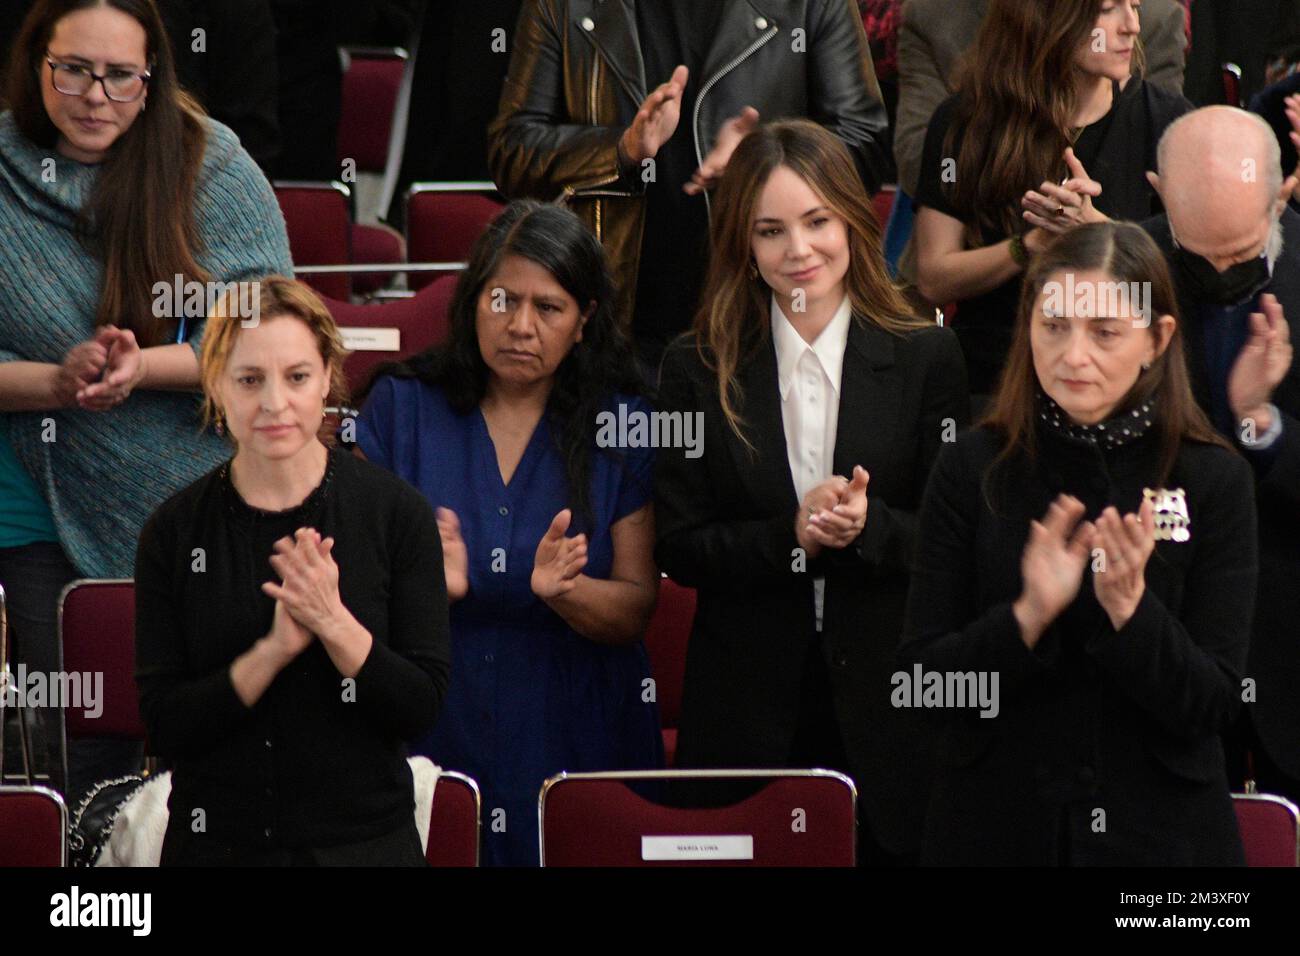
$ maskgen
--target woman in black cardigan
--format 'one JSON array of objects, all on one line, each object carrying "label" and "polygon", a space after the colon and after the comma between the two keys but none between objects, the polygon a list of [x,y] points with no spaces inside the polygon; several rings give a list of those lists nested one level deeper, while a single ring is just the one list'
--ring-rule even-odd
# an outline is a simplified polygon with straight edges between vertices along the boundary
[{"label": "woman in black cardigan", "polygon": [[911,851],[919,822],[906,819],[916,800],[906,779],[912,741],[907,715],[888,706],[889,680],[898,644],[920,492],[939,448],[968,418],[964,369],[954,335],[914,317],[888,278],[880,248],[880,230],[846,150],[831,133],[805,120],[762,126],[739,144],[713,200],[712,259],[695,331],[669,348],[661,372],[660,407],[701,423],[702,448],[660,450],[656,465],[656,560],[673,580],[698,589],[698,605],[687,659],[677,765],[685,767],[826,767],[847,771],[861,788],[861,861],[884,861]]},{"label": "woman in black cardigan", "polygon": [[992,865],[1230,865],[1243,863],[1220,738],[1240,703],[1257,568],[1252,471],[1217,435],[1190,395],[1171,279],[1156,245],[1135,225],[1099,224],[1073,229],[1035,260],[1028,274],[1010,358],[989,417],[940,456],[924,495],[904,654],[922,684],[956,686],[955,675],[969,674],[997,692],[989,717],[948,697],[921,853],[925,863]]},{"label": "woman in black cardigan", "polygon": [[200,363],[209,412],[238,445],[234,458],[165,502],[148,520],[139,539],[136,566],[136,672],[142,714],[153,751],[171,764],[173,773],[162,865],[423,865],[405,742],[426,732],[436,720],[447,685],[450,657],[447,602],[437,519],[420,494],[390,473],[321,442],[324,406],[343,400],[342,345],[338,330],[320,300],[303,284],[273,276],[261,281],[258,317],[250,323],[229,309],[210,318]]}]

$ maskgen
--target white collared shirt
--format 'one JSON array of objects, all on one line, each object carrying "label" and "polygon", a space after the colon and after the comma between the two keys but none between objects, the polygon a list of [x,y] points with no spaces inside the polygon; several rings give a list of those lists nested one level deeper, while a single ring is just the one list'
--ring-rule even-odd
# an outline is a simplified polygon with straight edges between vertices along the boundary
[{"label": "white collared shirt", "polygon": [[[800,502],[811,489],[832,476],[839,406],[841,375],[851,316],[851,307],[847,295],[828,324],[811,345],[803,339],[782,311],[774,294],[770,312],[788,460],[796,494]],[[822,631],[825,579],[817,578],[814,582],[817,631]]]}]

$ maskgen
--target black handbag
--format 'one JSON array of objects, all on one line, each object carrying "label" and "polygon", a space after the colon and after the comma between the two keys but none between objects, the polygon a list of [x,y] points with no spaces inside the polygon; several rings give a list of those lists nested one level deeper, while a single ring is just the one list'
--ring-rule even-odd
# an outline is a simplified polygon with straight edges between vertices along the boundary
[{"label": "black handbag", "polygon": [[72,867],[90,867],[94,865],[112,833],[115,822],[125,804],[149,779],[140,775],[128,775],[121,777],[102,781],[94,785],[74,811],[69,826],[69,860]]}]

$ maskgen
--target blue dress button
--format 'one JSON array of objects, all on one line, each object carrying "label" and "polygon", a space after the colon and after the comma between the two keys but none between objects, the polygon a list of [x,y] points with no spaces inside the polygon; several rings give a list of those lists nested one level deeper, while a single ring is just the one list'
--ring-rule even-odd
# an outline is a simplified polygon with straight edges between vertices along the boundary
[{"label": "blue dress button", "polygon": [[501,516],[507,516],[509,513],[509,508],[503,505],[499,507],[498,511]]}]

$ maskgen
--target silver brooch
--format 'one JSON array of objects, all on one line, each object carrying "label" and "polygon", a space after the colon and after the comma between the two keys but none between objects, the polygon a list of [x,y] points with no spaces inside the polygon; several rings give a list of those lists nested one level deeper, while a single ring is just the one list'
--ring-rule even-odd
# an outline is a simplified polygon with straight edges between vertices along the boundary
[{"label": "silver brooch", "polygon": [[1190,538],[1189,526],[1190,522],[1184,489],[1157,489],[1143,488],[1144,499],[1151,500],[1154,514],[1154,540],[1171,540],[1177,542],[1187,542]]}]

